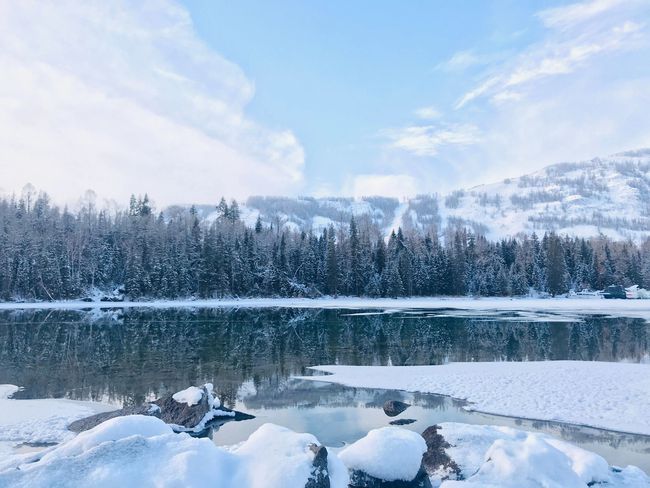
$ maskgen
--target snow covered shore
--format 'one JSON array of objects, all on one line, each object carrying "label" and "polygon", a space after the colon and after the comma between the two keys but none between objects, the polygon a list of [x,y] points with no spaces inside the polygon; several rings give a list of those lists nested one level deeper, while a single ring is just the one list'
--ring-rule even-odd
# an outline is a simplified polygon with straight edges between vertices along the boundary
[{"label": "snow covered shore", "polygon": [[446,395],[469,401],[468,408],[487,413],[531,419],[563,422],[631,433],[650,435],[650,365],[638,364],[573,361],[541,361],[537,362],[498,362],[454,363],[432,366],[317,366],[312,369],[331,374],[300,378],[336,383],[354,387],[389,389]]},{"label": "snow covered shore", "polygon": [[[264,424],[241,445],[221,449],[207,438],[199,439],[183,434],[175,434],[168,425],[154,417],[134,415],[111,419],[48,451],[0,469],[0,486],[39,488],[53,486],[65,487],[84,486],[106,487],[121,486],[195,487],[212,486],[236,488],[347,488],[351,478],[368,480],[363,473],[386,480],[409,480],[416,472],[428,477],[434,487],[449,488],[459,487],[584,488],[600,482],[611,488],[650,487],[650,478],[636,467],[612,468],[600,456],[542,434],[532,434],[509,428],[446,423],[440,429],[445,443],[431,444],[415,432],[389,427],[373,430],[368,435],[339,452],[329,448],[323,456],[318,441],[312,434],[294,432],[273,424]],[[455,460],[457,471],[451,472],[434,460],[441,449]]]},{"label": "snow covered shore", "polygon": [[650,320],[650,300],[610,300],[595,298],[507,298],[489,297],[483,298],[461,297],[425,297],[392,299],[386,298],[325,297],[312,299],[308,298],[263,298],[135,301],[113,302],[58,301],[48,302],[0,302],[0,310],[29,309],[98,309],[147,307],[152,308],[281,308],[374,309],[382,310],[443,309],[469,310],[478,312],[531,311],[577,314],[601,314],[615,316],[636,317]]},{"label": "snow covered shore", "polygon": [[4,462],[9,459],[17,447],[44,444],[59,443],[73,438],[74,434],[66,429],[72,421],[100,413],[117,409],[114,405],[95,402],[85,402],[62,399],[45,399],[15,400],[10,397],[21,388],[13,385],[0,385],[0,469],[2,469]]}]

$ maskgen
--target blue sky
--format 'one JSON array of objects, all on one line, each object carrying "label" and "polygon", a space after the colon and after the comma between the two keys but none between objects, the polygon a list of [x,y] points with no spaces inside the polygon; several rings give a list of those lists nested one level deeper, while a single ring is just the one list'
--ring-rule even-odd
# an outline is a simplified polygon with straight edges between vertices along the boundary
[{"label": "blue sky", "polygon": [[250,194],[344,195],[438,193],[529,172],[555,162],[584,159],[650,145],[650,3],[646,0],[394,2],[384,1],[249,1],[196,0],[4,2],[0,0],[0,71],[0,191],[18,193],[27,181],[52,194],[56,200],[71,202],[90,188],[101,198],[124,203],[130,193],[149,192],[160,205],[181,202],[213,203],[222,195],[243,198]]},{"label": "blue sky", "polygon": [[307,191],[335,194],[347,177],[363,173],[390,172],[402,159],[429,168],[454,181],[458,175],[442,161],[420,161],[397,154],[386,154],[384,130],[423,121],[415,111],[429,107],[429,115],[447,113],[447,120],[463,120],[454,113],[453,107],[463,92],[472,88],[484,67],[481,57],[503,59],[540,35],[540,23],[531,21],[538,9],[558,2],[482,1],[434,2],[318,1],[240,2],[199,0],[183,2],[192,16],[197,32],[209,45],[240,65],[255,84],[256,94],[249,107],[250,115],[270,126],[291,129],[305,147]]}]

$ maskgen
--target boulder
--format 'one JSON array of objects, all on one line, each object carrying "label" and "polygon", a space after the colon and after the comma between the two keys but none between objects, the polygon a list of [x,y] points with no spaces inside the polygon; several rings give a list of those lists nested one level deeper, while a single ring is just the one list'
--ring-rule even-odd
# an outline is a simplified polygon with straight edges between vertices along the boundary
[{"label": "boulder", "polygon": [[312,465],[311,475],[304,488],[330,488],[330,480],[328,470],[328,451],[324,446],[315,444],[310,444],[309,448],[314,454],[314,459]]},{"label": "boulder", "polygon": [[349,488],[430,488],[431,484],[428,476],[422,465],[422,458],[427,449],[425,441],[418,433],[392,426],[372,430],[364,437],[339,452],[338,457],[348,468],[350,476]]},{"label": "boulder", "polygon": [[206,416],[212,409],[212,391],[207,389],[205,385],[200,388],[201,394],[200,399],[198,403],[192,404],[174,399],[177,394],[169,394],[153,402],[156,405],[160,408],[159,418],[168,424],[190,430],[195,428],[203,421]]},{"label": "boulder", "polygon": [[78,433],[91,429],[107,420],[118,417],[132,415],[146,415],[159,417],[159,408],[150,404],[145,404],[140,406],[132,406],[113,411],[100,413],[81,419],[74,421],[68,426],[68,430]]},{"label": "boulder", "polygon": [[171,426],[176,432],[187,432],[192,435],[202,436],[209,432],[212,427],[216,428],[226,422],[231,420],[238,421],[251,419],[255,417],[242,412],[232,410],[221,405],[218,399],[214,397],[211,384],[206,384],[200,388],[192,387],[177,393],[167,395],[153,402],[137,406],[127,407],[110,412],[100,413],[71,423],[67,429],[78,433],[92,428],[107,420],[120,416],[137,415],[155,416]]},{"label": "boulder", "polygon": [[383,404],[383,409],[386,415],[390,417],[394,417],[400,414],[406,410],[409,406],[411,405],[397,400],[388,400]]},{"label": "boulder", "polygon": [[414,479],[409,481],[396,480],[388,481],[379,479],[359,470],[352,470],[350,473],[350,488],[433,488],[428,475],[425,470],[421,468]]},{"label": "boulder", "polygon": [[406,419],[397,419],[389,422],[390,425],[398,425],[396,426],[405,425],[411,424],[417,421],[414,419],[404,418]]},{"label": "boulder", "polygon": [[427,450],[423,456],[423,467],[429,475],[437,474],[442,475],[442,479],[461,479],[461,470],[455,461],[450,458],[445,449],[451,447],[441,434],[438,433],[439,425],[434,425],[427,428],[422,434],[427,446]]}]

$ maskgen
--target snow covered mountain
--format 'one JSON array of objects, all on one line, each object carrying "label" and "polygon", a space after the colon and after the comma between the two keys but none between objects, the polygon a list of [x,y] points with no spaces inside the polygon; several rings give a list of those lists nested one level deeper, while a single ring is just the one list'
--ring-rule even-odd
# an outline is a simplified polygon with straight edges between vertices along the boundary
[{"label": "snow covered mountain", "polygon": [[[250,197],[240,208],[241,218],[252,227],[259,216],[264,224],[303,230],[313,229],[317,231],[332,224],[336,227],[348,225],[352,215],[359,221],[370,221],[387,234],[396,228],[425,230],[432,227],[442,232],[446,227],[465,226],[492,239],[553,230],[559,233],[585,237],[603,234],[616,239],[632,239],[637,241],[650,234],[650,148],[620,153],[607,157],[572,163],[559,163],[520,177],[455,191],[446,195],[430,194],[402,200],[383,197],[348,198],[276,197]],[[196,210],[208,221],[218,218],[219,213],[214,206],[201,206]]]}]

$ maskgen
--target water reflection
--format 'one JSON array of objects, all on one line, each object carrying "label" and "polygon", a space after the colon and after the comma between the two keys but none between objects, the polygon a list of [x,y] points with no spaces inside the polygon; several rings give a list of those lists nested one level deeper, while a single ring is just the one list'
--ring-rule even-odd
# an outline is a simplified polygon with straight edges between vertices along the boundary
[{"label": "water reflection", "polygon": [[509,313],[503,317],[477,317],[455,316],[448,311],[406,312],[366,315],[342,310],[255,309],[229,310],[218,309],[170,310],[128,309],[112,311],[24,311],[0,312],[0,382],[17,384],[27,387],[21,397],[67,397],[75,399],[99,399],[128,404],[139,404],[147,398],[206,381],[217,383],[225,402],[233,406],[237,390],[246,380],[276,390],[288,376],[305,374],[307,367],[315,364],[402,365],[438,364],[449,361],[465,361],[566,359],[638,362],[648,358],[650,327],[644,320],[627,318],[585,317],[561,323],[558,317],[544,321]]}]

